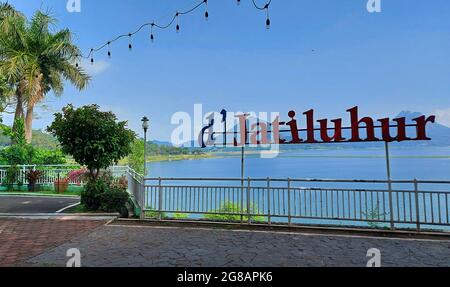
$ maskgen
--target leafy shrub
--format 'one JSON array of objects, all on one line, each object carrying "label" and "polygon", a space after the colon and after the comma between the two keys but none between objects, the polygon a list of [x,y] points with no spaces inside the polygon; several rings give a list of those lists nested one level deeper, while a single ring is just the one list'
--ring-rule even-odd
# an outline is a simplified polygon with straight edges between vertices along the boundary
[{"label": "leafy shrub", "polygon": [[[205,219],[216,221],[226,221],[233,222],[241,220],[241,215],[236,215],[242,213],[248,213],[246,208],[241,209],[241,205],[236,203],[230,202],[226,202],[221,205],[221,207],[215,212],[224,214],[208,214],[204,215]],[[260,222],[264,221],[264,218],[260,216],[251,216],[250,219],[255,222]],[[242,219],[247,222],[249,217],[244,215]],[[250,211],[254,210],[254,207],[250,207]]]},{"label": "leafy shrub", "polygon": [[30,145],[26,144],[22,145],[16,144],[5,148],[0,151],[0,162],[5,165],[29,165],[33,164],[33,159],[35,155],[35,149]]},{"label": "leafy shrub", "polygon": [[100,210],[107,212],[118,212],[122,214],[126,212],[127,208],[126,207],[126,202],[127,204],[129,198],[129,194],[125,191],[120,190],[116,189],[110,189],[100,195],[100,199],[101,203]]},{"label": "leafy shrub", "polygon": [[70,171],[67,177],[71,182],[80,182],[84,181],[88,179],[88,173],[89,173],[87,169],[80,169],[78,170]]},{"label": "leafy shrub", "polygon": [[124,176],[117,180],[113,181],[110,186],[111,189],[122,191],[127,191],[128,187],[128,181],[126,177]]},{"label": "leafy shrub", "polygon": [[35,149],[34,149],[34,153],[31,164],[40,165],[56,165],[65,164],[68,162],[67,161],[62,151],[58,150]]},{"label": "leafy shrub", "polygon": [[43,171],[35,170],[31,170],[26,173],[26,177],[28,181],[28,183],[34,185],[40,179],[43,174]]},{"label": "leafy shrub", "polygon": [[108,187],[106,183],[102,180],[98,179],[99,180],[90,180],[86,185],[81,193],[81,204],[85,206],[85,208],[89,211],[97,211],[101,206],[102,194],[104,194],[108,189]]},{"label": "leafy shrub", "polygon": [[9,190],[12,191],[13,189],[13,185],[18,182],[20,175],[20,169],[18,166],[14,165],[8,168],[6,172],[6,176],[3,183],[7,185]]}]

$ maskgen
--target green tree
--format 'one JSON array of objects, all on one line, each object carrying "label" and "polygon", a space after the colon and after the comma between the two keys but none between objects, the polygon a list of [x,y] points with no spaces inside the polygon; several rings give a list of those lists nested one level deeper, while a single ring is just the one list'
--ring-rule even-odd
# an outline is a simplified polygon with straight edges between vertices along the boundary
[{"label": "green tree", "polygon": [[128,165],[135,171],[140,174],[144,174],[144,140],[138,139],[137,139],[133,142],[132,146],[132,150],[129,156],[128,157]]},{"label": "green tree", "polygon": [[98,178],[100,170],[110,166],[129,154],[132,150],[132,144],[136,136],[135,133],[127,128],[127,122],[118,122],[116,116],[111,112],[101,112],[98,105],[90,105],[75,109],[71,104],[63,109],[62,113],[55,114],[55,120],[47,130],[55,136],[61,144],[63,152],[73,156],[74,160],[80,164],[88,167],[91,178],[95,180]]},{"label": "green tree", "polygon": [[71,31],[65,29],[52,33],[51,28],[58,21],[47,12],[37,11],[33,17],[29,20],[8,3],[0,4],[0,72],[6,79],[8,85],[16,87],[14,91],[16,103],[15,119],[24,118],[27,143],[31,143],[32,137],[32,125],[34,109],[37,104],[44,100],[45,96],[51,91],[60,97],[64,90],[64,83],[69,82],[80,90],[86,88],[90,78],[76,63],[81,55],[79,48],[73,44]]}]

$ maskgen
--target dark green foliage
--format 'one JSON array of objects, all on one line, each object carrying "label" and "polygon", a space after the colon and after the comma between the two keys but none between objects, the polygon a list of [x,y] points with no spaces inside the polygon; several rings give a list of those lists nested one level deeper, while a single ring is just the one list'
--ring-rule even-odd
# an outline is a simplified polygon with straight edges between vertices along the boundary
[{"label": "dark green foliage", "polygon": [[100,195],[101,200],[101,204],[100,208],[102,211],[109,212],[118,212],[122,214],[123,214],[126,209],[126,202],[127,204],[129,198],[129,194],[125,191],[118,189],[110,189]]},{"label": "dark green foliage", "polygon": [[84,205],[86,209],[90,211],[94,211],[98,210],[101,206],[102,195],[108,190],[108,187],[106,183],[102,180],[100,179],[96,179],[98,180],[90,180],[86,185],[83,190],[81,194],[81,204]]},{"label": "dark green foliage", "polygon": [[34,148],[35,151],[34,156],[32,162],[33,165],[55,165],[66,164],[67,162],[65,157],[61,150],[57,150],[35,149]]},{"label": "dark green foliage", "polygon": [[18,182],[20,175],[20,168],[15,165],[13,165],[8,168],[6,172],[5,182],[2,182],[7,185],[9,190],[11,190],[13,189],[13,185]]},{"label": "dark green foliage", "polygon": [[127,122],[118,122],[116,117],[113,113],[100,111],[98,105],[90,105],[75,109],[71,104],[63,109],[62,113],[55,114],[55,120],[48,129],[58,140],[61,144],[63,152],[73,156],[74,160],[81,165],[88,167],[92,178],[97,178],[101,169],[104,169],[117,162],[131,152],[131,145],[135,138],[135,133],[127,128]]},{"label": "dark green foliage", "polygon": [[33,164],[33,160],[35,155],[35,151],[33,147],[27,144],[23,145],[16,144],[14,145],[0,150],[0,163],[4,165],[29,165]]},{"label": "dark green foliage", "polygon": [[[219,221],[236,222],[241,220],[241,214],[247,214],[247,208],[241,208],[241,205],[233,202],[224,202],[216,213],[223,213],[221,214],[207,214],[203,217],[206,219],[215,221]],[[260,216],[250,216],[250,220],[254,222],[260,222],[264,221],[264,218]],[[249,216],[243,216],[242,221],[248,221]],[[250,206],[250,214],[255,210],[254,206]]]},{"label": "dark green foliage", "polygon": [[158,145],[157,143],[149,142],[148,144],[147,142],[147,147],[148,155],[186,155],[191,153],[189,149],[187,148],[183,148],[166,145]]},{"label": "dark green foliage", "polygon": [[0,150],[0,164],[5,165],[45,165],[66,164],[66,159],[60,150],[50,150],[38,149],[29,144],[26,143],[23,119],[17,119],[15,124],[16,128],[14,131],[10,128],[2,125],[3,134],[11,139],[9,141],[14,143],[13,145]]}]

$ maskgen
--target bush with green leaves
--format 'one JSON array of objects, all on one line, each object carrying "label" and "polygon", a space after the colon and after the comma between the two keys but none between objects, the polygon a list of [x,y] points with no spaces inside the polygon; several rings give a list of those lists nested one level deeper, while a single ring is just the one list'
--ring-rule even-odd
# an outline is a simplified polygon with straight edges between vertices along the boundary
[{"label": "bush with green leaves", "polygon": [[63,109],[62,113],[56,113],[54,122],[47,129],[51,134],[57,138],[61,145],[63,152],[72,156],[77,163],[88,168],[92,178],[97,180],[101,169],[105,169],[122,159],[130,153],[132,144],[136,136],[134,132],[127,128],[127,122],[119,122],[116,116],[111,112],[101,112],[98,105],[89,105],[76,109],[71,104]]},{"label": "bush with green leaves", "polygon": [[[204,215],[204,218],[210,220],[215,221],[219,221],[236,222],[241,220],[241,213],[246,214],[247,212],[247,208],[241,208],[241,205],[233,202],[226,202],[221,205],[219,209],[209,214]],[[264,217],[258,216],[250,216],[250,220],[254,222],[260,222],[265,221]],[[248,221],[249,217],[244,215],[242,218],[243,221]],[[250,208],[250,212],[256,209],[252,205]],[[221,213],[219,214],[212,214],[214,213]]]},{"label": "bush with green leaves", "polygon": [[20,118],[15,121],[16,128],[14,130],[6,126],[2,126],[3,134],[10,137],[12,145],[1,150],[0,151],[0,164],[5,165],[49,165],[66,164],[66,159],[62,152],[58,150],[48,150],[35,148],[31,145],[26,143],[24,124],[23,119]]},{"label": "bush with green leaves", "polygon": [[107,212],[118,212],[122,214],[123,215],[127,210],[126,205],[129,199],[129,194],[125,191],[118,189],[111,189],[101,194],[100,198],[101,202],[100,210]]},{"label": "bush with green leaves", "polygon": [[90,179],[84,188],[81,193],[81,204],[85,206],[88,211],[96,211],[100,209],[102,202],[102,196],[108,189],[108,185],[104,181],[100,179],[94,180]]}]

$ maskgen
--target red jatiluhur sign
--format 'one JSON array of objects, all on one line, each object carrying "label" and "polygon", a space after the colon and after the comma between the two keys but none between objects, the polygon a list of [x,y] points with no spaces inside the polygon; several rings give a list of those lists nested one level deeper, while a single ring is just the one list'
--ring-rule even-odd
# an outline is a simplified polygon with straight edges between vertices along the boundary
[{"label": "red jatiluhur sign", "polygon": [[[226,127],[227,113],[224,109],[221,113],[223,126],[223,132],[216,132],[214,119],[211,119],[209,125],[203,128],[199,136],[199,145],[204,148],[208,146],[217,146],[216,137],[221,134],[224,146],[264,145],[277,144],[308,144],[358,142],[392,142],[415,141],[423,141],[432,140],[427,135],[427,126],[435,122],[435,116],[422,116],[412,119],[412,123],[408,124],[405,117],[392,119],[388,118],[384,118],[375,120],[370,117],[360,117],[357,106],[347,110],[350,118],[350,126],[343,126],[343,119],[341,118],[331,120],[325,119],[316,120],[314,114],[314,110],[310,110],[303,113],[306,128],[299,128],[300,123],[297,119],[297,114],[294,110],[287,113],[290,120],[286,122],[280,121],[278,117],[272,123],[262,122],[258,122],[252,125],[248,124],[248,114],[235,115],[238,123],[234,128],[234,132],[229,132]],[[227,142],[231,133],[233,136],[231,142]],[[345,130],[350,131],[344,136]],[[365,129],[365,134],[360,131]],[[205,136],[207,139],[205,143]]]}]

